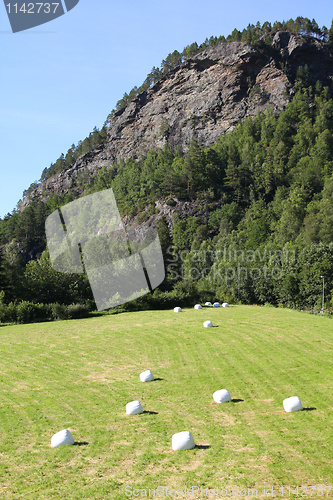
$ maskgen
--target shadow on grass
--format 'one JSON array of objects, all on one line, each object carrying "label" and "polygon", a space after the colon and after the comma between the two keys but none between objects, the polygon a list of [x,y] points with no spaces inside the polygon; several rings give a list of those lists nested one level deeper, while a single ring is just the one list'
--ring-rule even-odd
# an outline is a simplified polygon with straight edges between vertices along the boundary
[{"label": "shadow on grass", "polygon": [[195,445],[195,449],[207,449],[211,448],[211,445]]},{"label": "shadow on grass", "polygon": [[304,410],[302,411],[313,411],[317,409],[316,407],[307,407],[302,409]]},{"label": "shadow on grass", "polygon": [[143,414],[147,414],[156,415],[159,413],[157,412],[144,410],[143,413]]},{"label": "shadow on grass", "polygon": [[244,402],[244,400],[242,399],[232,398],[231,400],[233,403]]},{"label": "shadow on grass", "polygon": [[74,446],[85,446],[89,444],[88,442],[84,441],[80,442],[74,442]]},{"label": "shadow on grass", "polygon": [[154,381],[162,381],[165,379],[161,378],[154,378],[153,382]]}]

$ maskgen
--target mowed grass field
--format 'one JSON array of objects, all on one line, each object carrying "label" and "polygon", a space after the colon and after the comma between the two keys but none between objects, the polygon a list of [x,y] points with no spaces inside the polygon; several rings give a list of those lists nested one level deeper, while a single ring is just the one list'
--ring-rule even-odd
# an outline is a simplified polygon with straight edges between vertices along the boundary
[{"label": "mowed grass field", "polygon": [[[247,489],[256,489],[258,498],[265,498],[264,488],[274,488],[274,498],[297,498],[284,487],[298,488],[310,498],[333,498],[332,478],[333,352],[333,321],[329,318],[288,310],[250,306],[231,306],[227,308],[186,309],[178,315],[172,311],[136,312],[59,322],[0,327],[0,499],[119,499],[144,497],[144,491],[160,488],[165,498],[177,498],[171,488],[194,491],[186,498],[209,498],[190,489],[197,487],[224,490],[232,498],[250,498],[254,493],[246,493]],[[184,430],[190,430],[197,446],[193,450],[173,452],[171,448],[171,435]],[[66,428],[71,431],[76,442],[74,446],[50,447],[51,435]],[[283,409],[282,400],[294,395],[301,399],[305,411],[286,413]],[[215,405],[212,395],[215,390],[229,389],[233,402]],[[125,403],[139,399],[145,412],[135,416],[125,415]],[[150,368],[157,380],[149,383],[140,382],[139,373]],[[215,328],[203,328],[203,320],[211,319]]]}]

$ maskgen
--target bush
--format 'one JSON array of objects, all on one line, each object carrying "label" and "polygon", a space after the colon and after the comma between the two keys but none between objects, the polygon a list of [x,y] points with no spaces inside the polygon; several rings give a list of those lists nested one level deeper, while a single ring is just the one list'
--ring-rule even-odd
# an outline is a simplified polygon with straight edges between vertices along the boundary
[{"label": "bush", "polygon": [[13,302],[6,305],[0,302],[0,323],[18,323],[22,324],[27,323],[33,323],[42,321],[74,319],[78,318],[87,317],[95,305],[92,301],[86,304],[74,304],[67,306],[63,304],[55,303],[51,304],[35,303],[28,301],[23,301],[15,305]]},{"label": "bush", "polygon": [[45,321],[49,321],[51,318],[52,320],[51,316],[49,304],[38,303],[33,305],[35,305],[35,307],[34,312],[35,316],[34,318],[34,322]]},{"label": "bush", "polygon": [[177,202],[173,199],[168,199],[166,202],[167,205],[171,207],[175,207],[177,204]]},{"label": "bush", "polygon": [[57,303],[53,303],[49,305],[51,319],[57,320],[58,319],[63,320],[68,319],[68,309],[65,305]]},{"label": "bush", "polygon": [[47,321],[50,315],[48,306],[44,304],[37,304],[27,301],[23,301],[16,305],[16,319],[17,323],[32,323],[42,321]]},{"label": "bush", "polygon": [[70,318],[75,319],[89,316],[90,309],[88,305],[79,303],[77,304],[73,304],[68,306],[68,318]]},{"label": "bush", "polygon": [[12,323],[17,321],[16,307],[14,303],[10,302],[8,305],[2,304],[0,306],[0,321],[4,323]]},{"label": "bush", "polygon": [[172,308],[179,303],[183,307],[190,306],[199,301],[200,295],[197,289],[196,284],[192,281],[185,281],[179,281],[171,291],[162,291],[158,288],[151,294],[149,294],[142,298],[147,308],[158,309]]},{"label": "bush", "polygon": [[148,213],[145,211],[141,212],[136,216],[136,222],[139,224],[146,222],[149,218],[150,217]]}]

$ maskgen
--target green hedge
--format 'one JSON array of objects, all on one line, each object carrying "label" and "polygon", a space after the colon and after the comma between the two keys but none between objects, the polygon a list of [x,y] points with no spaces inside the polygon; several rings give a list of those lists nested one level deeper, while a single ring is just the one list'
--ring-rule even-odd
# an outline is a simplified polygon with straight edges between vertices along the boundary
[{"label": "green hedge", "polygon": [[7,305],[0,302],[0,323],[18,323],[22,324],[39,322],[44,321],[50,321],[60,319],[74,319],[83,317],[87,317],[92,309],[91,304],[77,304],[65,305],[56,303],[50,304],[35,303],[27,301],[16,303],[11,302]]}]

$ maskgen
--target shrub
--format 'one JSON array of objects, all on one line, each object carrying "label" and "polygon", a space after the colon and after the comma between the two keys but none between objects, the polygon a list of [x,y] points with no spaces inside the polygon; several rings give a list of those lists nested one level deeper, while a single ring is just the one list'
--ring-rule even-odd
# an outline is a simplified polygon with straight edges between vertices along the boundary
[{"label": "shrub", "polygon": [[51,318],[56,320],[59,319],[61,320],[68,319],[68,311],[67,306],[57,303],[53,303],[49,305]]},{"label": "shrub", "polygon": [[140,212],[136,217],[136,222],[139,224],[146,222],[149,218],[150,217],[148,213],[145,210],[144,212]]},{"label": "shrub", "polygon": [[166,202],[167,205],[173,207],[174,207],[178,204],[177,203],[174,199],[168,199]]},{"label": "shrub", "polygon": [[0,305],[0,321],[4,323],[9,323],[16,322],[17,318],[16,312],[16,308],[15,303],[11,302],[7,305],[3,304]]},{"label": "shrub", "polygon": [[23,301],[16,305],[16,319],[17,323],[31,323],[40,321],[44,321],[48,320],[50,315],[48,306],[44,304],[37,304],[27,301]]},{"label": "shrub", "polygon": [[89,307],[88,305],[80,303],[76,304],[73,304],[68,306],[68,317],[74,319],[85,317],[89,316],[89,311],[90,313]]},{"label": "shrub", "polygon": [[23,301],[15,305],[13,302],[6,305],[0,302],[0,323],[18,323],[22,324],[53,320],[64,320],[74,318],[88,317],[90,311],[94,309],[95,304],[91,301],[86,304],[73,304],[69,306],[57,303],[47,304],[39,303],[35,303],[28,301]]},{"label": "shrub", "polygon": [[16,319],[18,323],[27,323],[32,322],[33,312],[33,306],[34,304],[28,301],[23,301],[17,305],[16,308]]}]

